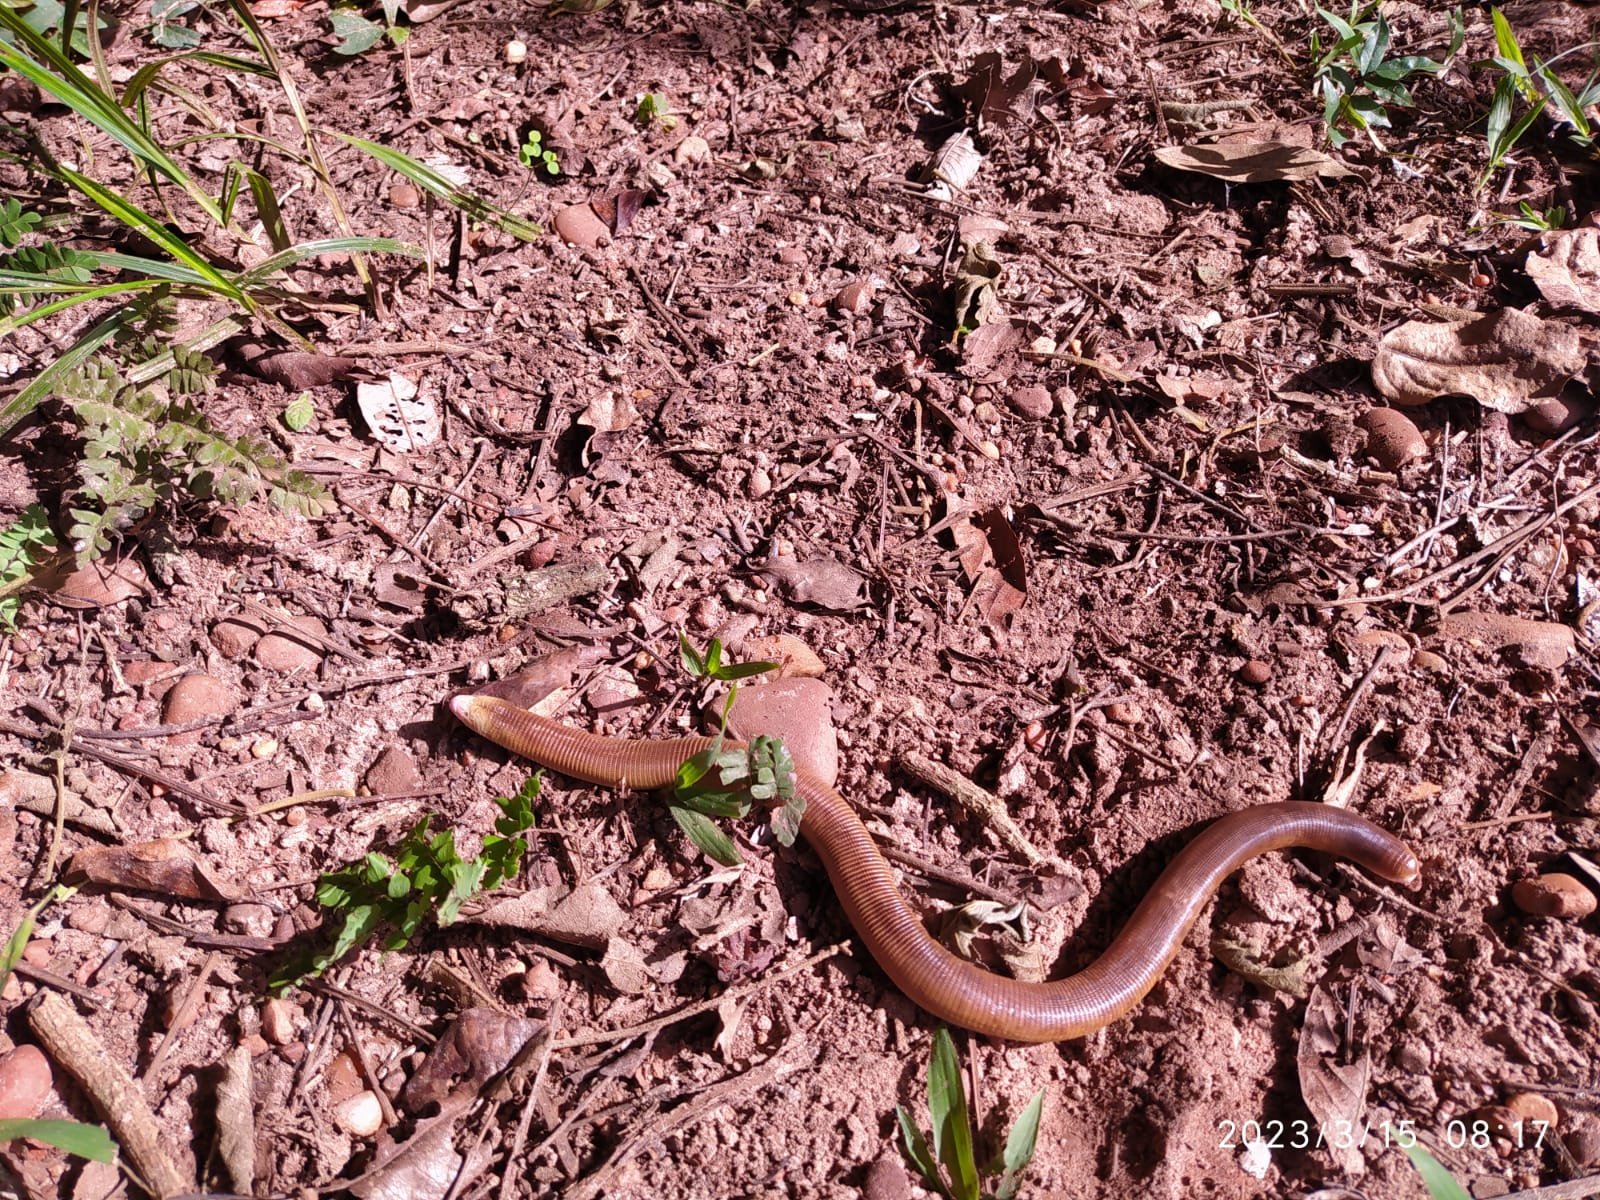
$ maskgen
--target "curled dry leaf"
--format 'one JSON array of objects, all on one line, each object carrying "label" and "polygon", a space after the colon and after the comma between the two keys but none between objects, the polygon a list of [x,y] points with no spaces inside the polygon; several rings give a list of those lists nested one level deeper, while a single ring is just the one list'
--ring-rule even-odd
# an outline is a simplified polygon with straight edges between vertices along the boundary
[{"label": "curled dry leaf", "polygon": [[90,848],[77,852],[67,865],[66,874],[70,879],[132,890],[153,892],[190,899],[215,900],[234,900],[239,894],[236,888],[214,876],[192,853],[184,842],[169,837],[128,845]]},{"label": "curled dry leaf", "polygon": [[405,1111],[418,1115],[436,1103],[444,1111],[454,1111],[457,1102],[474,1098],[484,1084],[508,1066],[526,1042],[544,1027],[541,1021],[514,1017],[486,1008],[471,1008],[462,1012],[436,1043],[399,1094]]},{"label": "curled dry leaf", "polygon": [[1387,333],[1381,341],[1372,365],[1373,383],[1382,394],[1401,406],[1418,406],[1444,395],[1465,395],[1492,409],[1514,415],[1559,394],[1567,381],[1584,369],[1587,359],[1579,334],[1569,326],[1546,321],[1520,309],[1509,308],[1457,321],[1410,321]]},{"label": "curled dry leaf", "polygon": [[639,415],[631,397],[607,391],[594,397],[577,419],[578,424],[590,427],[597,433],[617,432],[628,428],[638,421]]},{"label": "curled dry leaf", "polygon": [[[1343,1006],[1334,990],[1320,985],[1313,989],[1306,1011],[1297,1058],[1299,1082],[1305,1104],[1321,1129],[1361,1129],[1366,1108],[1371,1061],[1364,1051],[1352,1062],[1344,1062],[1342,1030],[1344,1023]],[[1350,1176],[1364,1174],[1365,1164],[1360,1139],[1329,1139],[1325,1146],[1339,1168]]]},{"label": "curled dry leaf", "polygon": [[989,242],[981,240],[966,247],[952,290],[952,304],[955,326],[960,329],[976,330],[1003,314],[995,286],[1001,274],[1002,266]]},{"label": "curled dry leaf", "polygon": [[1016,117],[1026,121],[1033,115],[1034,95],[1031,86],[1035,76],[1035,66],[1031,60],[1023,62],[1014,72],[1007,74],[1002,56],[998,52],[990,51],[979,55],[974,61],[972,73],[957,91],[985,124],[997,127]]},{"label": "curled dry leaf", "polygon": [[1309,180],[1316,177],[1335,178],[1357,174],[1341,162],[1309,147],[1276,141],[1239,141],[1202,145],[1170,146],[1157,149],[1154,154],[1160,162],[1176,169],[1206,174],[1233,183],[1253,183]]},{"label": "curled dry leaf", "polygon": [[1526,272],[1546,301],[1558,308],[1577,309],[1600,315],[1600,228],[1592,225],[1575,229],[1551,232],[1544,235],[1542,252],[1528,254],[1525,266]]},{"label": "curled dry leaf", "polygon": [[978,151],[970,133],[962,130],[945,141],[935,153],[924,171],[925,178],[933,183],[934,189],[965,191],[983,163],[983,155]]},{"label": "curled dry leaf", "polygon": [[392,373],[382,382],[357,384],[357,404],[373,436],[387,448],[398,453],[406,453],[431,444],[439,439],[442,431],[441,417],[431,399],[419,397],[417,384],[397,373]]}]

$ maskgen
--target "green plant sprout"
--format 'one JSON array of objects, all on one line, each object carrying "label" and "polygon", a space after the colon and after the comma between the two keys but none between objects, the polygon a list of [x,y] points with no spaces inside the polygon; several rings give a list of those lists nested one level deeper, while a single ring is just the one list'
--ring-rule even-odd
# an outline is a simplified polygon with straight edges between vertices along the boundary
[{"label": "green plant sprout", "polygon": [[[65,1120],[8,1118],[0,1121],[0,1145],[24,1138],[54,1146],[76,1156],[108,1163],[115,1160],[117,1147],[107,1130],[100,1126]],[[0,950],[0,987],[4,986],[16,964],[20,961],[34,930],[38,917],[47,906],[66,900],[76,893],[77,888],[57,884],[24,914],[17,928]]]},{"label": "green plant sprout", "polygon": [[524,167],[531,169],[542,167],[546,173],[553,177],[560,174],[559,158],[557,153],[544,144],[542,132],[536,128],[528,131],[522,144],[519,148],[519,160]]},{"label": "green plant sprout", "polygon": [[664,132],[670,132],[678,123],[678,116],[672,112],[665,94],[657,92],[646,92],[639,101],[635,113],[635,119],[640,125],[656,125]]},{"label": "green plant sprout", "polygon": [[[35,551],[54,549],[57,540],[50,528],[42,505],[34,504],[27,507],[11,525],[0,531],[0,586],[9,585],[16,586],[26,581],[39,560]],[[14,593],[0,595],[0,632],[14,631],[22,599]],[[0,963],[0,985],[7,968]]]},{"label": "green plant sprout", "polygon": [[1400,1141],[1399,1146],[1408,1157],[1422,1180],[1431,1200],[1471,1200],[1471,1195],[1430,1152],[1413,1139]]},{"label": "green plant sprout", "polygon": [[289,961],[271,976],[268,988],[278,993],[308,977],[316,976],[381,934],[385,950],[403,949],[431,915],[441,928],[454,923],[464,902],[481,892],[493,890],[517,874],[527,847],[522,835],[533,826],[532,804],[539,794],[541,775],[535,772],[515,796],[496,799],[502,814],[494,823],[495,832],[484,837],[479,857],[463,860],[456,849],[452,830],[429,834],[430,818],[425,815],[402,839],[393,861],[375,852],[320,877],[314,893],[317,903],[339,927],[331,941],[321,949]]},{"label": "green plant sprout", "polygon": [[1567,209],[1561,205],[1555,205],[1541,211],[1526,201],[1520,201],[1518,214],[1491,213],[1491,223],[1506,224],[1535,233],[1545,233],[1564,228],[1567,220]]},{"label": "green plant sprout", "polygon": [[1391,48],[1391,30],[1378,4],[1362,10],[1356,0],[1347,19],[1319,7],[1316,11],[1338,36],[1324,52],[1318,34],[1312,33],[1312,55],[1316,58],[1315,89],[1322,95],[1325,127],[1330,143],[1337,148],[1350,139],[1343,126],[1365,133],[1377,149],[1384,149],[1374,130],[1390,127],[1389,106],[1408,108],[1415,104],[1405,81],[1415,74],[1432,75],[1442,70],[1459,48],[1465,36],[1464,18],[1459,7],[1450,15],[1451,43],[1445,59],[1437,62],[1424,56],[1387,57]]},{"label": "green plant sprout", "polygon": [[777,662],[724,663],[721,640],[713,637],[703,655],[679,632],[680,662],[691,678],[730,683],[721,714],[721,724],[713,744],[682,764],[669,791],[669,811],[681,829],[702,852],[727,867],[743,862],[731,839],[711,818],[745,818],[755,801],[772,809],[771,828],[780,845],[793,845],[804,813],[804,798],[797,794],[793,761],[780,739],[757,735],[745,748],[727,748],[724,744],[728,719],[738,690],[736,681],[777,668]]},{"label": "green plant sprout", "polygon": [[[1548,61],[1537,60],[1530,68],[1511,23],[1497,7],[1490,11],[1496,39],[1496,57],[1475,66],[1499,71],[1486,122],[1488,162],[1475,187],[1482,189],[1493,174],[1508,164],[1511,153],[1541,113],[1549,111],[1571,129],[1571,139],[1585,149],[1594,149],[1597,130],[1586,111],[1600,102],[1600,69],[1596,70],[1576,93],[1558,77],[1553,66],[1562,57],[1597,45],[1593,42],[1567,50]],[[1527,106],[1518,114],[1518,101]]]},{"label": "green plant sprout", "polygon": [[[895,1107],[906,1153],[930,1187],[947,1200],[1014,1200],[1035,1150],[1045,1094],[1042,1088],[1035,1094],[1012,1126],[1001,1154],[980,1171],[975,1160],[973,1132],[959,1058],[948,1030],[942,1027],[935,1034],[927,1078],[927,1099],[931,1124],[931,1147],[905,1106]],[[992,1193],[981,1190],[981,1176],[1000,1176]]]},{"label": "green plant sprout", "polygon": [[370,50],[386,36],[396,48],[403,45],[411,30],[397,23],[402,0],[381,0],[384,20],[381,24],[364,17],[357,8],[334,8],[329,15],[331,31],[342,40],[332,48],[334,53],[344,56],[360,55]]}]

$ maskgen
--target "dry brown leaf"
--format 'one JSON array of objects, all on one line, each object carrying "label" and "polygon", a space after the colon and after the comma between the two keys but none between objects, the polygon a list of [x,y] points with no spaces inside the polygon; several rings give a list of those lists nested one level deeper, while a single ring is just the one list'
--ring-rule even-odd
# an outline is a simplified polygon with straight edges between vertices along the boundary
[{"label": "dry brown leaf", "polygon": [[1525,266],[1526,272],[1546,301],[1558,308],[1580,309],[1593,314],[1600,313],[1600,228],[1587,226],[1576,229],[1550,232],[1543,235],[1543,253],[1529,253]]},{"label": "dry brown leaf", "polygon": [[[1341,1063],[1343,1011],[1337,995],[1320,985],[1314,988],[1308,1003],[1297,1056],[1297,1068],[1303,1100],[1320,1129],[1359,1131],[1366,1107],[1371,1061],[1364,1052],[1354,1063]],[[1337,1166],[1351,1177],[1365,1173],[1362,1140],[1358,1135],[1346,1138],[1328,1137],[1324,1144]]]},{"label": "dry brown leaf", "polygon": [[630,396],[607,390],[594,397],[577,419],[577,423],[593,428],[598,433],[616,432],[627,429],[639,420],[639,414]]},{"label": "dry brown leaf", "polygon": [[952,292],[952,304],[955,324],[958,329],[975,330],[1000,317],[1002,312],[995,286],[1001,274],[1002,266],[989,242],[981,240],[966,247],[956,277]]},{"label": "dry brown leaf", "polygon": [[614,937],[608,941],[600,966],[612,986],[618,991],[626,995],[638,995],[647,990],[652,982],[651,972],[640,951],[624,938]]},{"label": "dry brown leaf", "polygon": [[1543,320],[1523,310],[1509,308],[1457,321],[1410,321],[1392,330],[1381,340],[1371,368],[1374,384],[1385,397],[1402,406],[1417,406],[1446,395],[1467,395],[1493,410],[1517,414],[1559,394],[1567,381],[1584,369],[1587,359],[1578,333],[1569,326]]},{"label": "dry brown leaf", "polygon": [[69,878],[112,887],[159,893],[190,899],[234,900],[239,894],[235,887],[216,878],[192,853],[186,843],[172,838],[162,838],[130,845],[88,848],[75,854],[65,869]]},{"label": "dry brown leaf", "polygon": [[357,384],[357,404],[374,438],[387,448],[397,453],[407,453],[436,442],[442,433],[442,418],[431,398],[419,395],[418,384],[392,371],[385,381]]},{"label": "dry brown leaf", "polygon": [[1178,169],[1205,174],[1234,183],[1252,183],[1308,180],[1316,177],[1335,178],[1357,174],[1341,162],[1311,148],[1277,141],[1261,141],[1161,147],[1155,151],[1156,158],[1165,165]]},{"label": "dry brown leaf", "polygon": [[486,1008],[472,1008],[464,1010],[443,1034],[400,1092],[400,1102],[407,1113],[419,1114],[436,1104],[442,1112],[454,1111],[477,1096],[483,1085],[510,1064],[526,1042],[545,1026],[541,1021],[514,1017]]},{"label": "dry brown leaf", "polygon": [[1155,376],[1153,380],[1159,389],[1177,404],[1192,400],[1215,402],[1226,398],[1231,387],[1227,381],[1191,376],[1180,376],[1163,374]]},{"label": "dry brown leaf", "polygon": [[1027,120],[1032,116],[1034,107],[1031,85],[1035,75],[1034,63],[1025,60],[1012,74],[1007,75],[1002,57],[998,52],[990,51],[979,55],[973,64],[972,74],[957,91],[984,123],[998,127],[1015,117]]}]

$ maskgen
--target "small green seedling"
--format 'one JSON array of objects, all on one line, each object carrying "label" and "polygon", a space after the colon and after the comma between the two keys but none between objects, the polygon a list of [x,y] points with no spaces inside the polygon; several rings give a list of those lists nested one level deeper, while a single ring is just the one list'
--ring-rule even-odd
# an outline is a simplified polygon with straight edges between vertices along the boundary
[{"label": "small green seedling", "polygon": [[738,691],[736,681],[777,668],[774,662],[724,663],[721,640],[713,638],[703,654],[679,633],[680,663],[692,678],[730,683],[714,744],[682,764],[669,791],[669,812],[695,845],[714,860],[729,867],[743,862],[733,842],[711,818],[748,816],[754,801],[772,809],[771,826],[780,845],[793,845],[804,810],[804,797],[797,794],[793,760],[779,739],[759,735],[743,748],[724,747],[728,718]]},{"label": "small green seedling", "polygon": [[401,0],[383,0],[382,4],[384,21],[380,24],[367,18],[356,8],[334,8],[329,15],[332,32],[342,40],[333,48],[334,53],[344,56],[357,56],[370,50],[386,36],[396,48],[402,46],[410,32],[409,28],[397,24]]},{"label": "small green seedling", "polygon": [[291,432],[301,432],[310,425],[315,416],[314,404],[309,392],[302,392],[285,407],[282,416],[283,423]]},{"label": "small green seedling", "polygon": [[[0,531],[0,586],[22,584],[38,561],[37,551],[53,549],[56,545],[56,539],[49,526],[44,509],[38,503],[27,507],[11,525]],[[14,631],[22,597],[9,590],[0,595],[0,632]],[[0,972],[0,983],[4,973]]]},{"label": "small green seedling", "polygon": [[678,116],[672,112],[665,94],[657,92],[648,92],[642,96],[636,108],[635,119],[641,125],[655,125],[665,132],[670,132],[678,124]]},{"label": "small green seedling", "polygon": [[[1548,61],[1537,60],[1530,67],[1508,18],[1497,8],[1491,10],[1497,53],[1493,59],[1473,65],[1499,71],[1486,122],[1486,137],[1489,161],[1476,186],[1481,189],[1492,175],[1508,163],[1512,151],[1542,112],[1552,112],[1558,121],[1570,127],[1572,141],[1589,150],[1595,146],[1598,129],[1588,116],[1588,110],[1600,102],[1600,71],[1594,72],[1577,92],[1566,85],[1555,72],[1554,65],[1565,54],[1592,47],[1595,43],[1574,48]],[[1527,106],[1518,113],[1519,102]]]},{"label": "small green seedling", "polygon": [[685,671],[693,678],[729,682],[758,675],[778,668],[779,663],[768,661],[760,661],[734,664],[722,662],[723,646],[718,638],[711,639],[704,654],[698,652],[680,631],[679,638],[680,661]]},{"label": "small green seedling", "polygon": [[533,826],[532,802],[540,792],[540,774],[531,776],[516,796],[496,799],[503,815],[494,822],[495,833],[485,836],[479,858],[464,861],[456,850],[452,830],[429,835],[430,817],[423,817],[402,839],[393,861],[376,852],[320,877],[314,894],[317,902],[339,926],[331,944],[307,956],[290,962],[273,975],[268,986],[277,993],[309,976],[314,977],[382,933],[386,951],[406,947],[431,913],[442,928],[457,920],[462,904],[480,892],[492,890],[516,875],[527,847],[522,834]]},{"label": "small green seedling", "polygon": [[[67,1120],[46,1120],[13,1118],[0,1120],[0,1146],[24,1138],[54,1146],[79,1157],[107,1163],[115,1160],[117,1146],[104,1127]],[[78,889],[57,884],[24,915],[18,927],[0,950],[0,988],[4,985],[27,946],[40,913],[48,906],[69,899]]]},{"label": "small green seedling", "polygon": [[980,1172],[982,1176],[1000,1176],[992,1193],[982,1190],[973,1147],[973,1127],[968,1108],[959,1060],[949,1031],[941,1027],[935,1034],[927,1079],[927,1098],[932,1127],[931,1147],[906,1108],[898,1105],[896,1111],[906,1152],[929,1186],[948,1200],[1013,1200],[1019,1193],[1023,1173],[1034,1155],[1044,1100],[1043,1088],[1035,1094],[1010,1130],[1003,1152]]},{"label": "small green seedling", "polygon": [[1423,1182],[1432,1200],[1471,1200],[1470,1194],[1431,1153],[1413,1138],[1400,1140],[1398,1144],[1409,1158]]},{"label": "small green seedling", "polygon": [[1408,108],[1415,104],[1405,81],[1414,74],[1433,75],[1442,70],[1458,50],[1465,36],[1464,18],[1459,7],[1450,15],[1451,43],[1444,62],[1420,56],[1387,57],[1391,46],[1391,30],[1378,4],[1361,11],[1357,0],[1346,19],[1318,6],[1317,12],[1338,36],[1324,52],[1318,34],[1312,34],[1312,54],[1318,58],[1314,85],[1323,98],[1325,128],[1331,144],[1338,148],[1351,138],[1344,126],[1366,134],[1378,150],[1383,148],[1374,129],[1390,127],[1389,106]]},{"label": "small green seedling", "polygon": [[531,169],[542,167],[545,172],[553,177],[560,174],[559,158],[556,152],[545,145],[543,133],[537,129],[530,129],[519,149],[519,160],[524,167]]},{"label": "small green seedling", "polygon": [[1545,233],[1564,228],[1567,220],[1567,209],[1560,205],[1552,206],[1541,211],[1525,201],[1520,201],[1518,214],[1491,213],[1492,223],[1506,224],[1535,233]]}]

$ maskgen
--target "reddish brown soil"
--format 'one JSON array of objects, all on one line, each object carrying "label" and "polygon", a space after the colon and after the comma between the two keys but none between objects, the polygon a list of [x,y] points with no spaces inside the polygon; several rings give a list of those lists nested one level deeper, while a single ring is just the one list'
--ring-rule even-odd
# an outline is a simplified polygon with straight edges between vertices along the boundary
[{"label": "reddish brown soil", "polygon": [[[333,1186],[373,1165],[373,1142],[342,1133],[332,1111],[352,1083],[350,1043],[396,1091],[470,997],[583,1034],[629,1027],[732,987],[744,989],[732,1035],[714,1011],[643,1038],[555,1050],[535,1087],[461,1117],[455,1144],[490,1155],[461,1195],[666,1197],[902,1195],[895,1104],[927,1120],[922,1088],[932,1028],[856,947],[811,853],[747,848],[743,875],[715,878],[658,805],[548,780],[524,888],[596,879],[629,913],[621,934],[653,972],[638,995],[621,993],[594,950],[465,923],[388,954],[368,949],[329,977],[371,1008],[300,990],[287,1046],[259,1037],[267,956],[214,947],[202,936],[311,926],[316,875],[395,841],[424,813],[474,848],[527,768],[452,722],[444,698],[572,648],[544,677],[573,689],[567,719],[619,733],[676,727],[691,703],[673,638],[793,633],[823,659],[841,745],[840,785],[886,844],[1031,905],[1054,974],[1090,961],[1197,822],[1262,801],[1318,798],[1356,771],[1350,806],[1411,841],[1425,863],[1421,886],[1403,895],[1316,856],[1271,856],[1234,878],[1141,1008],[1081,1042],[1025,1047],[962,1037],[988,1154],[1038,1087],[1047,1107],[1024,1195],[1071,1197],[1424,1196],[1414,1170],[1383,1132],[1411,1128],[1480,1196],[1583,1172],[1557,1145],[1451,1145],[1484,1106],[1530,1091],[1556,1102],[1561,1137],[1595,1152],[1596,921],[1530,918],[1508,901],[1513,882],[1596,849],[1596,767],[1579,740],[1600,688],[1574,588],[1597,575],[1594,501],[1569,509],[1480,578],[1469,569],[1405,591],[1600,479],[1593,418],[1558,442],[1463,398],[1414,411],[1430,452],[1396,475],[1366,462],[1354,419],[1377,402],[1366,371],[1380,334],[1428,303],[1481,309],[1538,302],[1522,271],[1523,233],[1482,219],[1523,199],[1588,211],[1595,173],[1539,126],[1493,196],[1475,195],[1489,82],[1458,64],[1385,137],[1408,170],[1356,139],[1342,155],[1361,177],[1235,186],[1160,166],[1151,152],[1190,136],[1156,102],[1248,101],[1218,119],[1321,135],[1306,62],[1312,23],[1285,4],[1255,10],[1298,59],[1289,69],[1262,36],[1194,0],[1077,9],[619,4],[586,18],[474,0],[414,30],[405,50],[329,56],[321,5],[268,23],[319,122],[465,167],[474,188],[546,225],[565,207],[636,190],[645,202],[607,245],[523,244],[429,206],[395,207],[392,176],[343,148],[329,154],[356,228],[433,246],[434,263],[379,262],[387,315],[320,312],[316,342],[417,382],[445,418],[440,442],[404,455],[376,446],[345,382],[312,388],[315,423],[289,435],[275,418],[297,393],[237,366],[207,404],[236,433],[272,426],[285,454],[332,483],[342,507],[313,522],[264,507],[172,509],[126,548],[152,581],[142,596],[94,611],[35,598],[0,652],[8,768],[50,774],[52,741],[21,736],[70,722],[65,783],[110,823],[67,823],[59,852],[179,835],[248,905],[136,897],[132,915],[96,885],[45,913],[26,962],[67,980],[111,1060],[137,1078],[180,1169],[229,1191],[213,1152],[218,1064],[237,1045],[253,1051],[257,1193]],[[931,198],[920,174],[936,147],[973,120],[958,91],[985,53],[1043,63],[1033,114],[981,127],[982,169],[959,199]],[[1025,338],[986,364],[952,346],[951,292],[966,231],[982,226],[1001,265],[997,298]],[[1573,625],[1579,651],[1553,669],[1431,633],[1440,603]],[[920,750],[1000,794],[1032,843],[1066,865],[1044,876],[897,763]],[[1308,980],[1331,1008],[1327,1054],[1305,1050],[1306,1001],[1243,980],[1207,952],[1221,933],[1312,958]],[[249,604],[321,619],[328,638],[298,673],[230,655],[217,627]],[[0,517],[61,498],[62,425],[42,409],[0,457]],[[1000,512],[1020,541],[1027,595],[1011,614],[993,573],[971,579],[941,522],[956,509]],[[0,810],[0,931],[45,892],[51,820]],[[846,563],[868,581],[853,612],[798,603],[757,573],[777,550]],[[1353,1155],[1297,1146],[1330,1066],[1370,1065]],[[218,675],[243,707],[196,732],[145,736],[178,676]],[[598,563],[596,586],[537,615],[508,615],[504,585],[523,571]],[[1526,49],[1545,56],[1584,40],[1592,9],[1510,5]],[[3,1156],[39,1194],[91,1195],[66,1159],[13,1145]],[[1388,9],[1402,48],[1442,53],[1443,17],[1402,3]],[[553,183],[518,166],[515,147],[530,122],[547,131],[565,169]],[[251,818],[217,812],[365,782],[381,798],[325,799]],[[306,291],[352,301],[360,291],[342,260],[295,270]],[[1263,1178],[1244,1171],[1237,1128],[1280,1122]],[[194,786],[203,803],[80,753],[92,745]],[[6,1033],[25,1042],[38,970],[5,990]],[[931,912],[971,896],[907,867],[906,885]],[[308,189],[286,214],[298,238],[333,234]],[[594,434],[579,417],[601,401],[630,402],[638,419]],[[197,1009],[151,1068],[172,1011],[206,966]],[[633,115],[643,91],[666,95],[678,123],[643,129]],[[841,940],[845,951],[765,988],[757,982]],[[1466,61],[1492,53],[1486,13],[1472,11]],[[18,370],[35,369],[50,343],[17,338]],[[1210,385],[1175,404],[1160,375]],[[42,136],[68,138],[67,118],[42,109]],[[662,530],[681,548],[642,573]],[[530,47],[524,66],[502,61],[513,35]],[[1066,357],[1021,353],[1045,334]],[[256,104],[218,82],[213,104]],[[70,1112],[93,1115],[63,1076]]]}]

